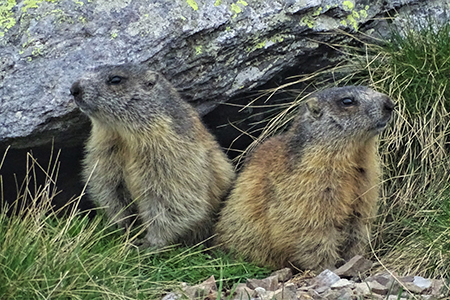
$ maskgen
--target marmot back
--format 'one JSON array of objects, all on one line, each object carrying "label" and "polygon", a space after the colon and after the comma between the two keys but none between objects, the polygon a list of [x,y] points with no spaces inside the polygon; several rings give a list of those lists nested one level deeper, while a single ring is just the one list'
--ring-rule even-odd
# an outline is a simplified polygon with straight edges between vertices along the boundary
[{"label": "marmot back", "polygon": [[135,213],[147,226],[146,245],[160,247],[180,242],[190,245],[202,241],[211,234],[215,218],[222,199],[230,189],[234,176],[233,167],[213,137],[206,129],[196,111],[186,102],[182,100],[174,88],[162,75],[143,66],[127,64],[116,66],[101,66],[86,74],[72,85],[71,92],[81,110],[90,117],[92,124],[91,135],[87,143],[83,174],[88,186],[88,193],[98,205],[105,208],[109,218],[126,227],[130,224]]},{"label": "marmot back", "polygon": [[256,149],[247,160],[226,203],[216,228],[218,242],[228,249],[233,249],[257,263],[277,268],[293,265],[299,268],[318,270],[332,267],[341,260],[347,260],[357,254],[363,254],[367,243],[378,197],[380,164],[377,155],[377,136],[387,125],[393,109],[393,103],[387,96],[365,87],[343,87],[324,90],[312,96],[302,105],[298,116],[286,133],[270,138]]}]

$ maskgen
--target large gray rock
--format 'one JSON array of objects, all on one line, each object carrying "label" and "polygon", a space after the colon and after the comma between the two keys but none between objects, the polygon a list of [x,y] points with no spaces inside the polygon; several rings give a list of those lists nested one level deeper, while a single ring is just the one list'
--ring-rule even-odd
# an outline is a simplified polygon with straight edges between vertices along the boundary
[{"label": "large gray rock", "polygon": [[426,7],[415,11],[410,7],[408,13],[418,15],[433,8],[436,14],[441,14],[448,2],[442,1],[396,0],[379,1],[357,0],[245,0],[97,0],[62,0],[58,1],[9,1],[3,5],[0,18],[0,147],[11,143],[14,147],[27,147],[45,144],[55,137],[58,142],[76,144],[81,141],[76,138],[86,135],[88,120],[80,115],[69,94],[69,87],[86,69],[102,64],[117,64],[127,62],[144,63],[166,75],[187,99],[196,105],[201,114],[211,111],[217,104],[266,82],[279,72],[295,65],[311,69],[316,62],[309,57],[320,54],[320,46],[324,43],[346,43],[344,35],[328,34],[338,29],[352,32],[363,31],[373,24],[372,19],[394,8],[400,11],[407,3]]}]

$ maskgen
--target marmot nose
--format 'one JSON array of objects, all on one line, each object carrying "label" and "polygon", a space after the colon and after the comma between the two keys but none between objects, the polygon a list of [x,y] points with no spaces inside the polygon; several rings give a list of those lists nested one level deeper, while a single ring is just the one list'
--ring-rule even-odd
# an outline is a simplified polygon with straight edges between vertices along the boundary
[{"label": "marmot nose", "polygon": [[71,95],[73,95],[75,97],[79,96],[81,92],[80,82],[78,81],[77,81],[71,86],[70,91]]},{"label": "marmot nose", "polygon": [[387,99],[385,99],[383,104],[383,108],[385,112],[390,113],[394,110],[395,105],[393,101],[388,97],[385,98]]}]

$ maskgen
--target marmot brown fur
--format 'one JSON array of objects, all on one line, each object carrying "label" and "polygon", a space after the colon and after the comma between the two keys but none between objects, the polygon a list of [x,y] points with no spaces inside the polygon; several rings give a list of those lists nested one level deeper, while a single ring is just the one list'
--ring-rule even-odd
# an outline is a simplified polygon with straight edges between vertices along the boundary
[{"label": "marmot brown fur", "polygon": [[266,265],[276,268],[293,265],[298,268],[317,270],[332,267],[341,260],[347,260],[357,254],[362,254],[367,244],[372,220],[375,214],[379,187],[379,173],[380,165],[377,155],[377,136],[387,125],[394,107],[393,102],[385,95],[364,87],[349,86],[324,90],[313,95],[301,106],[299,115],[289,130],[284,134],[270,138],[256,149],[247,160],[225,205],[216,228],[218,243],[222,243],[224,248],[233,249],[260,265]]},{"label": "marmot brown fur", "polygon": [[92,132],[86,146],[83,175],[88,185],[88,193],[98,205],[105,208],[109,218],[124,226],[128,226],[132,219],[130,216],[136,213],[141,221],[148,225],[144,244],[153,247],[160,247],[180,242],[190,245],[201,241],[211,235],[221,201],[231,187],[235,175],[233,167],[215,140],[202,123],[198,114],[190,104],[182,100],[174,88],[162,75],[143,66],[127,64],[116,66],[101,66],[86,74],[72,85],[71,92],[79,108],[90,117],[92,124]]}]

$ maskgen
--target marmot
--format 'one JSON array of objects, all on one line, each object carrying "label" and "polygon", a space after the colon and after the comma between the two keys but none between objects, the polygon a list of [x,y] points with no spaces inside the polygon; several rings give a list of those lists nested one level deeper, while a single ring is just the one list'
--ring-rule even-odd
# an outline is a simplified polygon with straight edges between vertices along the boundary
[{"label": "marmot", "polygon": [[255,149],[246,162],[226,202],[216,227],[217,237],[216,242],[245,256],[258,264],[277,268],[288,266],[319,271],[324,268],[331,268],[357,254],[362,254],[367,245],[372,220],[375,214],[378,195],[380,165],[377,154],[377,136],[387,125],[394,107],[389,97],[363,86],[349,86],[327,89],[316,93],[305,101],[291,127],[286,133],[272,137]]},{"label": "marmot", "polygon": [[72,85],[70,91],[81,111],[88,115],[92,123],[92,131],[86,145],[83,176],[88,186],[88,193],[98,205],[105,208],[109,218],[126,227],[130,225],[132,215],[136,213],[139,219],[148,225],[144,246],[161,247],[180,242],[190,246],[209,237],[213,230],[222,199],[228,193],[235,176],[234,168],[216,141],[203,124],[198,114],[191,105],[182,99],[172,85],[160,74],[140,65],[126,64],[116,66],[110,65],[101,66],[86,74]]}]

